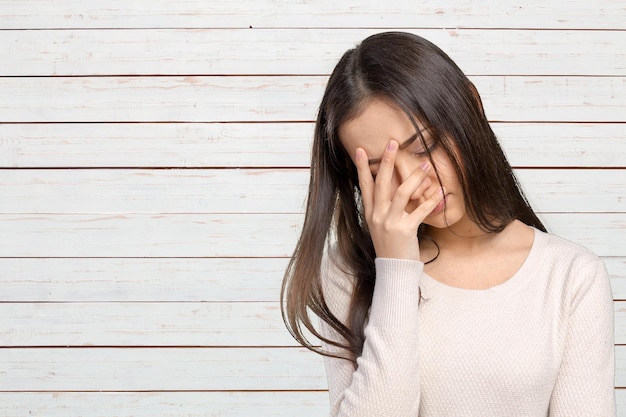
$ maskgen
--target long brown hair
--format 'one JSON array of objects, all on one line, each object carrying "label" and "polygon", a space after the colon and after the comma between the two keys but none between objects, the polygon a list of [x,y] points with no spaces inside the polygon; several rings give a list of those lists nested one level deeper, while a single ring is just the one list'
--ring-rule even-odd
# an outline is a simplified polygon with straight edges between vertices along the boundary
[{"label": "long brown hair", "polygon": [[[292,336],[302,345],[323,355],[336,356],[313,345],[305,335],[305,329],[326,343],[346,349],[348,359],[354,362],[361,353],[364,341],[364,329],[372,299],[375,281],[374,261],[376,256],[363,214],[356,170],[339,140],[338,131],[341,124],[359,115],[369,101],[374,98],[384,99],[399,107],[410,119],[419,133],[416,118],[427,125],[438,146],[443,148],[452,162],[464,192],[467,214],[486,232],[498,232],[515,219],[545,231],[523,194],[508,162],[486,118],[476,89],[454,62],[439,47],[416,35],[400,32],[387,32],[368,37],[358,46],[345,52],[330,76],[320,105],[314,132],[309,188],[303,229],[284,277],[281,293],[281,304],[284,321]],[[336,251],[346,272],[354,276],[355,284],[346,324],[340,321],[330,310],[325,301],[320,278],[321,261],[331,235],[336,238]],[[347,344],[325,338],[316,330],[308,311],[320,318],[346,340]],[[421,227],[417,234],[421,236],[425,233]]]}]

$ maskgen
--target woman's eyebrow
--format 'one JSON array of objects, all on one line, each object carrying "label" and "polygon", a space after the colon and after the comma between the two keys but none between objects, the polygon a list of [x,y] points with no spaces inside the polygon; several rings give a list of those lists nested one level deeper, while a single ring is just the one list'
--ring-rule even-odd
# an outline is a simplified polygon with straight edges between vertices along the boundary
[{"label": "woman's eyebrow", "polygon": [[[400,144],[399,149],[400,150],[404,149],[409,146],[417,139],[418,135],[417,132]],[[373,158],[368,160],[368,164],[371,165],[369,166],[378,164],[381,162],[381,158]],[[429,129],[428,128],[424,128],[419,131],[419,133],[422,133]]]}]

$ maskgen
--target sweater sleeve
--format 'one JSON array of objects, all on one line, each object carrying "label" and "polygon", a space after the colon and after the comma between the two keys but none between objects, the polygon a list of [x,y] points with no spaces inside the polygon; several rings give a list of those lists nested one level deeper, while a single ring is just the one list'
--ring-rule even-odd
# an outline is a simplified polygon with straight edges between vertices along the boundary
[{"label": "sweater sleeve", "polygon": [[601,259],[588,257],[578,270],[575,279],[575,285],[567,291],[569,314],[567,333],[562,361],[551,400],[549,417],[608,417],[615,416],[614,380],[614,331],[612,295],[608,275]]},{"label": "sweater sleeve", "polygon": [[[378,417],[382,416],[413,417],[418,415],[420,394],[419,386],[418,328],[419,281],[424,264],[414,261],[378,258],[376,262],[376,282],[368,321],[364,330],[365,338],[362,355],[357,359],[356,369],[348,360],[325,357],[325,362],[331,407],[330,417]],[[352,291],[348,278],[335,267],[325,267],[323,271],[325,297],[330,309],[341,321],[346,322]],[[330,339],[345,342],[322,321],[321,333]],[[338,348],[325,345],[324,349],[342,354]]]}]

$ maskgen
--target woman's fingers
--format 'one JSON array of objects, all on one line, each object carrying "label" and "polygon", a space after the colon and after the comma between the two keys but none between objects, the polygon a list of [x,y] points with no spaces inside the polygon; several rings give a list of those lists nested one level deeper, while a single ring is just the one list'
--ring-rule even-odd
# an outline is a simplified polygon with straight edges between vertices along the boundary
[{"label": "woman's fingers", "polygon": [[368,159],[368,156],[363,148],[357,148],[355,158],[361,196],[365,211],[366,211],[366,217],[370,211],[373,204],[374,188],[374,179],[370,170]]},{"label": "woman's fingers", "polygon": [[379,201],[383,198],[387,203],[390,199],[390,188],[393,177],[395,161],[398,148],[398,143],[394,140],[389,141],[381,159],[380,165],[375,183],[375,194],[374,198]]},{"label": "woman's fingers", "polygon": [[[400,175],[402,170],[395,166],[398,150],[398,142],[391,140],[381,158],[376,176],[372,175],[367,153],[363,148],[356,148],[355,160],[365,217],[368,225],[377,257],[383,257],[419,260],[419,243],[417,239],[417,229],[423,221],[441,201],[442,194],[435,192],[441,188],[439,184],[435,185],[429,175],[432,168],[428,161],[424,161],[406,178],[402,178],[401,184],[396,187],[396,175]],[[416,209],[408,214],[407,207],[411,202],[415,203],[420,202]]]},{"label": "woman's fingers", "polygon": [[445,199],[445,191],[442,187],[438,185],[433,192],[429,193],[426,197],[424,201],[414,210],[409,215],[409,217],[419,224],[423,222],[426,217],[434,210],[441,201]]},{"label": "woman's fingers", "polygon": [[407,179],[400,185],[396,191],[392,201],[391,208],[392,212],[403,214],[410,200],[416,200],[420,198],[432,184],[432,182],[428,176],[431,166],[428,161],[424,161],[419,167],[415,169]]}]

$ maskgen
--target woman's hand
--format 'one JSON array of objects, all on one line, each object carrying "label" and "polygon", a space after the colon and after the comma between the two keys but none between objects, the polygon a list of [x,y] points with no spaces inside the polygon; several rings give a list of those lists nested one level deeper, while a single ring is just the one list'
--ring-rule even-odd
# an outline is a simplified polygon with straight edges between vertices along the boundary
[{"label": "woman's hand", "polygon": [[[424,220],[443,199],[443,192],[440,185],[434,186],[428,175],[432,168],[430,163],[426,160],[419,165],[399,186],[393,195],[391,191],[396,157],[398,150],[398,142],[391,140],[388,145],[382,157],[378,173],[375,180],[369,168],[368,156],[363,148],[357,148],[355,157],[365,215],[377,256],[381,258],[390,258],[420,260],[419,244],[417,237],[417,231],[419,226]],[[408,205],[411,200],[420,201],[419,205],[410,213],[406,211]]]}]

